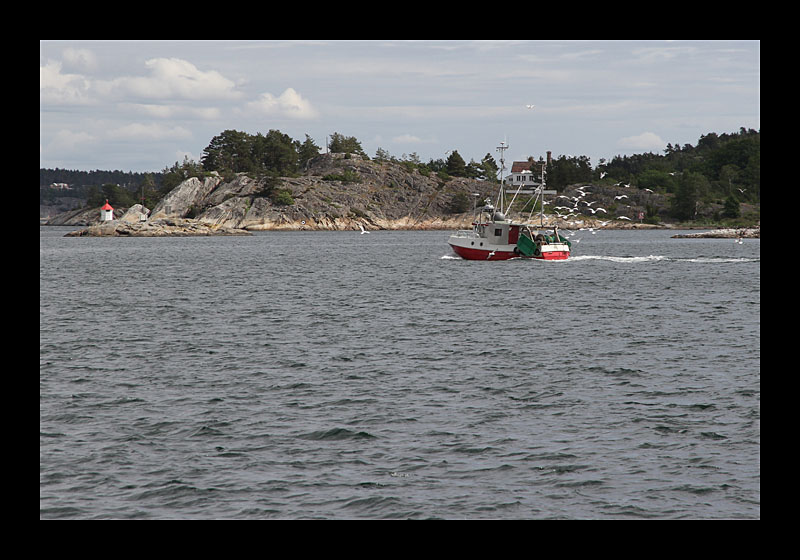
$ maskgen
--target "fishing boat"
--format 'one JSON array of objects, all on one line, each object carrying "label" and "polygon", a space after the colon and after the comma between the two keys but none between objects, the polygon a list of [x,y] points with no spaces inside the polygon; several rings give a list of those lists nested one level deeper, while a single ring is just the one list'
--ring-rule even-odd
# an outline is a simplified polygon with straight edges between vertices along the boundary
[{"label": "fishing boat", "polygon": [[[557,226],[550,231],[543,231],[543,198],[545,194],[556,194],[556,191],[545,189],[545,173],[543,168],[540,186],[530,190],[522,190],[521,185],[515,190],[506,190],[503,178],[504,168],[503,152],[509,147],[502,142],[498,149],[501,154],[501,178],[496,207],[488,198],[477,212],[472,230],[458,230],[449,237],[448,243],[456,254],[467,260],[506,260],[516,258],[531,258],[545,260],[564,260],[570,257],[571,243],[559,234]],[[528,220],[524,222],[515,222],[508,218],[511,207],[519,194],[535,194]],[[540,224],[539,228],[529,222],[538,201],[540,205]],[[514,194],[511,200],[504,209],[506,194]]]}]

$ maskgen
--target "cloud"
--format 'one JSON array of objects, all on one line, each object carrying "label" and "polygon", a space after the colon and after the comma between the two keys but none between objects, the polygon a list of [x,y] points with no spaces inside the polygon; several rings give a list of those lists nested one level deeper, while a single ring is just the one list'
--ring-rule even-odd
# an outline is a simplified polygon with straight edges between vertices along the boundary
[{"label": "cloud", "polygon": [[118,139],[138,139],[153,140],[176,139],[182,139],[191,138],[191,132],[184,128],[167,126],[155,123],[148,124],[132,123],[115,129],[110,137]]},{"label": "cloud", "polygon": [[63,61],[70,67],[78,71],[91,72],[97,68],[97,60],[93,52],[87,49],[66,48],[63,52]]},{"label": "cloud", "polygon": [[61,154],[62,152],[69,153],[78,152],[83,149],[86,144],[91,144],[97,139],[90,134],[85,132],[74,132],[63,129],[54,134],[53,138],[49,142],[43,152],[50,154],[54,152]]},{"label": "cloud", "polygon": [[401,143],[434,143],[436,140],[424,140],[420,137],[409,134],[403,134],[392,138],[392,142]]},{"label": "cloud", "polygon": [[171,118],[195,118],[203,120],[211,120],[219,118],[222,115],[220,109],[215,107],[193,107],[180,105],[140,104],[120,104],[120,108],[125,109],[129,109],[143,115],[150,117],[166,119]]},{"label": "cloud", "polygon": [[89,103],[89,96],[90,82],[79,74],[62,73],[62,64],[54,61],[50,61],[44,66],[40,66],[40,103],[56,105],[82,105]]},{"label": "cloud", "polygon": [[308,119],[316,117],[318,113],[313,107],[308,100],[304,99],[299,93],[292,88],[287,88],[278,98],[269,93],[264,93],[255,101],[250,102],[245,105],[245,111],[256,115],[269,116],[280,116],[301,119]]},{"label": "cloud", "polygon": [[637,150],[659,150],[665,148],[666,144],[659,136],[652,132],[645,132],[635,136],[623,137],[616,143],[622,147]]},{"label": "cloud", "polygon": [[235,83],[214,70],[202,71],[188,61],[176,58],[154,58],[146,61],[145,65],[150,71],[150,76],[117,78],[108,82],[98,83],[98,87],[107,93],[115,93],[149,99],[185,99],[189,100],[210,99],[239,99],[242,94],[235,89]]}]

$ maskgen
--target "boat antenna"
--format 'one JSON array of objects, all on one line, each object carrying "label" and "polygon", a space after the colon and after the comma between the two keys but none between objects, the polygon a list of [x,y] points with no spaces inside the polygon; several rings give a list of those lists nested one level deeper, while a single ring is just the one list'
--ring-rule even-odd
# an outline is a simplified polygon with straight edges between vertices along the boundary
[{"label": "boat antenna", "polygon": [[499,206],[500,212],[504,212],[503,206],[504,198],[503,194],[504,188],[504,151],[508,149],[508,144],[503,140],[497,148],[496,148],[500,153],[501,168],[500,173],[500,187],[498,197],[498,202],[497,206]]}]

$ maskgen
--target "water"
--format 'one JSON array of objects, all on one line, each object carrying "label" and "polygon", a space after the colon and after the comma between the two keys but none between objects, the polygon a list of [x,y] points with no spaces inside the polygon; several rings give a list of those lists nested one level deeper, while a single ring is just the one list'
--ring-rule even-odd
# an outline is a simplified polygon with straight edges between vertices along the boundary
[{"label": "water", "polygon": [[69,228],[40,227],[40,519],[760,519],[760,240],[672,239],[667,231],[579,232],[570,261],[474,262],[451,257],[446,232],[267,232],[248,237],[176,238],[63,238]]}]

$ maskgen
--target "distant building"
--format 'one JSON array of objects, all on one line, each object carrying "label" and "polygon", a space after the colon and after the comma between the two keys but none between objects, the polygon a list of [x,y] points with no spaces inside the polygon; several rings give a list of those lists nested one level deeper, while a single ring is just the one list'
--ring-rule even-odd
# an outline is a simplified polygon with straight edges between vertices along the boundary
[{"label": "distant building", "polygon": [[113,208],[109,204],[107,199],[105,205],[101,209],[101,221],[111,221],[114,219],[113,214]]},{"label": "distant building", "polygon": [[506,176],[505,181],[506,185],[515,187],[519,186],[535,188],[541,185],[541,174],[543,162],[530,160],[526,161],[513,161],[510,175]]}]

